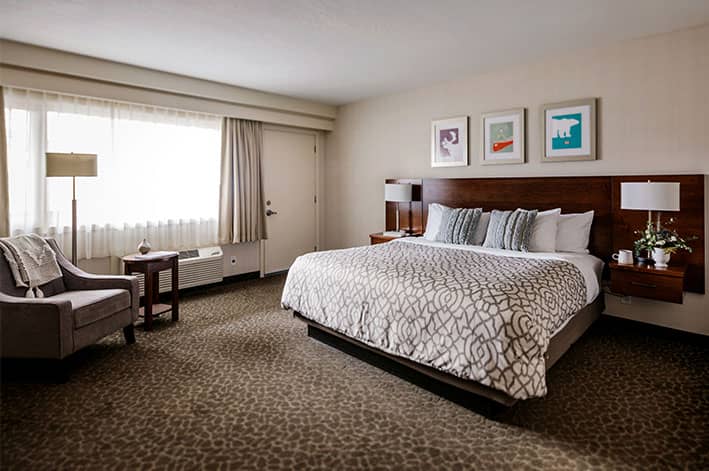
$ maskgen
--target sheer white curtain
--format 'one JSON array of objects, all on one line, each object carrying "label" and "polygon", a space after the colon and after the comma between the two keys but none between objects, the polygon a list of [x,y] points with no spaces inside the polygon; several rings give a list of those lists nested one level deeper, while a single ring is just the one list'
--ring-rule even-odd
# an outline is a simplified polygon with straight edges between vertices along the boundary
[{"label": "sheer white curtain", "polygon": [[5,88],[5,97],[9,184],[10,229],[12,234],[32,232],[55,237],[64,251],[69,254],[71,245],[71,178],[45,178],[45,152],[98,153],[98,177],[77,178],[78,222],[78,258],[120,256],[134,252],[139,242],[146,237],[157,250],[176,250],[216,244],[219,204],[221,119],[216,116],[19,89]]}]

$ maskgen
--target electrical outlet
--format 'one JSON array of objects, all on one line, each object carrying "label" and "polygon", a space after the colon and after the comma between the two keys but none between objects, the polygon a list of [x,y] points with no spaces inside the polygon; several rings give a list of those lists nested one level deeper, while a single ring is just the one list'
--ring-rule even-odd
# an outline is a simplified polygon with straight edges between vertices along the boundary
[{"label": "electrical outlet", "polygon": [[231,256],[230,261],[231,265],[235,265],[237,264],[237,260],[236,256]]},{"label": "electrical outlet", "polygon": [[630,296],[622,296],[620,299],[621,304],[632,304],[632,297]]}]

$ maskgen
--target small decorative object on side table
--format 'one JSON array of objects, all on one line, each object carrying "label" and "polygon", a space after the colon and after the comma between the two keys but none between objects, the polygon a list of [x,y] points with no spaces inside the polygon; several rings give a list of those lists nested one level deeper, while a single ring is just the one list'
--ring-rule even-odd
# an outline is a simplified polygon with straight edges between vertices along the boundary
[{"label": "small decorative object on side table", "polygon": [[683,300],[683,291],[686,266],[670,266],[666,268],[654,267],[642,264],[626,265],[611,262],[609,266],[611,273],[611,292],[626,296],[635,296],[682,304]]},{"label": "small decorative object on side table", "polygon": [[423,234],[416,233],[396,236],[394,235],[390,235],[385,232],[379,232],[377,233],[373,233],[369,235],[370,239],[370,245],[374,245],[387,242],[404,237],[418,237]]},{"label": "small decorative object on side table", "polygon": [[[658,219],[657,228],[653,226],[652,222],[648,222],[646,230],[634,232],[642,237],[634,242],[636,255],[646,250],[652,258],[650,263],[650,260],[644,259],[647,264],[654,264],[657,268],[667,268],[672,254],[680,250],[685,250],[691,253],[693,249],[688,245],[688,241],[697,240],[694,236],[684,239],[675,231],[661,225]],[[670,225],[674,224],[674,219],[671,218],[666,224]]]},{"label": "small decorative object on side table", "polygon": [[[144,274],[144,306],[139,309],[144,318],[144,329],[148,331],[152,330],[153,317],[171,310],[172,316],[172,322],[179,321],[178,273],[178,252],[157,251],[144,254],[136,254],[123,257],[125,275],[130,275],[136,272]],[[172,297],[171,304],[159,304],[159,271],[171,269],[172,280],[171,293]]]},{"label": "small decorative object on side table", "polygon": [[151,244],[144,238],[137,248],[140,254],[143,255],[149,253],[152,248]]}]

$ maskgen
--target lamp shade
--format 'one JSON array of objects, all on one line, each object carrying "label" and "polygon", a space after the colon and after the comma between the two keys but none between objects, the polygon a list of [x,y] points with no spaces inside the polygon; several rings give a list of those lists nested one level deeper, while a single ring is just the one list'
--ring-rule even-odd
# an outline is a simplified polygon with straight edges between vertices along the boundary
[{"label": "lamp shade", "polygon": [[55,153],[46,153],[46,177],[53,177],[97,176],[97,154]]},{"label": "lamp shade", "polygon": [[671,211],[680,211],[680,183],[676,182],[625,182],[621,184],[621,209],[638,210]]},{"label": "lamp shade", "polygon": [[385,201],[392,202],[412,202],[412,184],[385,184]]}]

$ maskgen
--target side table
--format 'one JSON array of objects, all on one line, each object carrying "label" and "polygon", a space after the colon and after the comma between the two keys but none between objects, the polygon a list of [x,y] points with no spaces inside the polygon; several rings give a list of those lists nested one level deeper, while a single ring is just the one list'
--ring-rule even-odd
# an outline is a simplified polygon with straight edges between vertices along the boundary
[{"label": "side table", "polygon": [[[153,317],[172,310],[172,322],[179,321],[178,273],[178,252],[172,252],[160,251],[158,252],[150,252],[144,255],[136,254],[123,257],[124,267],[124,274],[129,275],[136,273],[144,273],[144,306],[139,309],[144,318],[144,331],[152,331]],[[171,304],[159,304],[159,272],[171,268]]]}]

